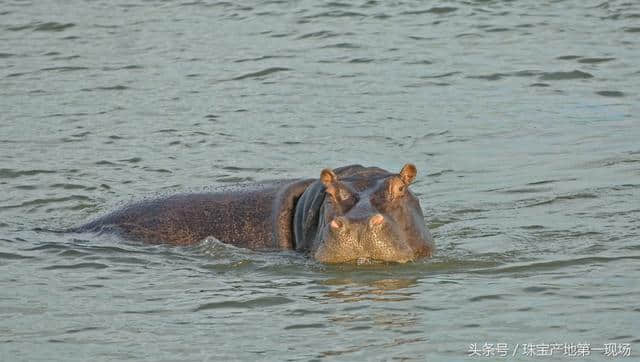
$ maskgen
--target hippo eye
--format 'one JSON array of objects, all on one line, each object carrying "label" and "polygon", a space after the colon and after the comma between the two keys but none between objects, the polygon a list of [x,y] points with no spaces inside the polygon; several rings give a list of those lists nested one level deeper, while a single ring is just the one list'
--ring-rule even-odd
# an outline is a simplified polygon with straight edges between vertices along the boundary
[{"label": "hippo eye", "polygon": [[407,187],[408,186],[400,182],[397,182],[391,181],[389,185],[387,196],[390,200],[404,196],[406,193]]}]

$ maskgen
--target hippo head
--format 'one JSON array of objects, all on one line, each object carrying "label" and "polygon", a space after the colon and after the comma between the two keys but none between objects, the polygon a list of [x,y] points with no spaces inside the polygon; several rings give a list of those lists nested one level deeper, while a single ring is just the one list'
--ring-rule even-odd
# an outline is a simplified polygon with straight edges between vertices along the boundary
[{"label": "hippo head", "polygon": [[338,263],[365,260],[404,262],[431,255],[434,249],[432,238],[425,225],[424,217],[418,199],[409,191],[409,186],[416,177],[417,171],[414,165],[407,163],[397,175],[378,168],[365,168],[361,166],[349,166],[333,171],[329,169],[322,170],[319,181],[309,187],[300,199],[295,213],[294,228],[297,250],[308,250],[316,260],[327,263]]}]

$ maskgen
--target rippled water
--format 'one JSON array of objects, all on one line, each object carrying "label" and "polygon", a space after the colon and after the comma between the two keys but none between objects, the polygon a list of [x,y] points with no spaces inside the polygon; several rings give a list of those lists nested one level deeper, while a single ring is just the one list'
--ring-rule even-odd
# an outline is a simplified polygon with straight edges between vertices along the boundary
[{"label": "rippled water", "polygon": [[[522,344],[589,343],[592,361],[606,358],[599,349],[606,343],[629,346],[634,359],[640,352],[640,262],[640,96],[640,4],[635,1],[365,1],[343,2],[297,1],[16,1],[0,1],[0,349],[0,360],[182,360],[458,360],[470,358],[470,344],[507,343],[510,355],[524,358]],[[397,170],[407,161],[417,164],[419,173],[414,188],[439,248],[434,259],[403,265],[324,266],[292,252],[268,253],[237,249],[209,240],[190,248],[140,245],[109,236],[57,234],[45,231],[77,225],[131,201],[155,195],[262,179],[317,176],[323,167],[359,163]],[[544,360],[568,360],[559,349]]]}]

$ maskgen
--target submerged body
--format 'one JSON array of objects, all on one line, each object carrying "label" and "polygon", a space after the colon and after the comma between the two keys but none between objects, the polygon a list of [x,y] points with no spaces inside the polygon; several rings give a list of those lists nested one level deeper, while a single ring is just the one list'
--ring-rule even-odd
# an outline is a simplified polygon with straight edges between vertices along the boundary
[{"label": "submerged body", "polygon": [[173,195],[169,197],[144,201],[128,206],[80,227],[74,231],[115,231],[128,238],[151,243],[166,243],[180,245],[193,244],[211,236],[225,243],[253,249],[292,249],[309,253],[317,260],[329,263],[347,262],[362,259],[403,262],[431,255],[434,249],[432,237],[425,225],[419,202],[407,188],[416,176],[416,168],[408,163],[398,175],[373,167],[366,168],[359,165],[346,166],[335,170],[324,169],[319,180],[311,179],[282,180],[252,185],[232,191]]}]

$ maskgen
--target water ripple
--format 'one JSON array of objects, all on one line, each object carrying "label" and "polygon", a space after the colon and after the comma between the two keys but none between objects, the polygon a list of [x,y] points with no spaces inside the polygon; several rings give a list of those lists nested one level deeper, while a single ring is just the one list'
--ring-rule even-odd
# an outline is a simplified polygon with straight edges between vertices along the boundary
[{"label": "water ripple", "polygon": [[59,32],[75,26],[75,24],[73,23],[65,23],[49,22],[45,22],[47,23],[38,24],[38,25],[34,27],[34,31],[42,31]]},{"label": "water ripple", "polygon": [[469,299],[470,302],[475,302],[487,300],[503,300],[505,295],[494,294],[490,294],[488,295],[482,295],[470,298]]},{"label": "water ripple", "polygon": [[16,170],[12,169],[2,168],[0,171],[0,178],[16,178],[24,176],[31,176],[41,174],[50,174],[57,172],[53,170],[43,170],[39,169],[31,170]]},{"label": "water ripple", "polygon": [[576,60],[580,63],[591,64],[597,64],[601,63],[608,62],[615,60],[617,58],[609,57],[607,58],[583,58]]},{"label": "water ripple", "polygon": [[195,312],[212,309],[257,309],[291,303],[293,302],[293,300],[282,296],[269,296],[265,297],[260,297],[243,301],[238,301],[234,300],[219,302],[214,302],[203,304],[194,309]]},{"label": "water ripple", "polygon": [[104,269],[109,267],[108,265],[100,263],[92,262],[83,262],[81,263],[65,265],[55,265],[44,267],[43,269],[47,270],[70,269],[86,269],[84,268],[93,269]]},{"label": "water ripple", "polygon": [[358,18],[366,17],[368,15],[361,13],[352,11],[334,10],[322,12],[316,14],[310,15],[303,17],[306,19],[331,18],[351,17]]},{"label": "water ripple", "polygon": [[539,79],[547,81],[562,80],[585,79],[593,78],[593,75],[589,74],[589,73],[578,70],[563,72],[545,72],[540,75]]},{"label": "water ripple", "polygon": [[33,199],[35,200],[26,201],[19,204],[0,206],[0,210],[4,210],[16,208],[20,208],[33,206],[37,208],[50,204],[55,203],[60,203],[70,201],[76,201],[81,200],[83,201],[90,200],[89,197],[82,195],[72,195],[72,196],[53,198]]},{"label": "water ripple", "polygon": [[584,257],[569,259],[540,262],[536,262],[519,265],[515,265],[486,269],[480,269],[469,271],[474,274],[505,274],[510,273],[533,272],[533,273],[553,270],[576,266],[582,266],[597,263],[612,263],[624,260],[640,260],[640,256],[620,256],[616,257]]},{"label": "water ripple", "polygon": [[21,255],[16,253],[12,253],[0,252],[0,259],[13,260],[32,259],[36,257],[31,256]]},{"label": "water ripple", "polygon": [[61,66],[57,67],[53,67],[43,68],[39,70],[42,71],[48,71],[67,72],[83,70],[87,70],[90,68],[79,66]]},{"label": "water ripple", "polygon": [[625,93],[624,92],[616,91],[597,91],[596,94],[606,97],[624,97],[625,95]]},{"label": "water ripple", "polygon": [[330,31],[326,30],[322,30],[320,31],[316,31],[309,33],[303,34],[296,39],[320,38],[321,39],[325,38],[329,38],[337,36],[341,35],[340,34]]},{"label": "water ripple", "polygon": [[112,90],[120,91],[130,89],[130,87],[122,85],[115,85],[113,86],[101,86],[90,88],[82,88],[81,91],[89,92],[96,91],[114,91]]},{"label": "water ripple", "polygon": [[230,79],[233,80],[241,80],[253,78],[261,78],[274,73],[291,70],[290,68],[280,67],[272,67],[260,71],[248,73],[232,78]]},{"label": "water ripple", "polygon": [[399,13],[402,15],[414,15],[431,14],[435,14],[442,15],[452,13],[459,9],[455,7],[433,7],[428,9],[422,10],[418,10],[406,11]]}]

